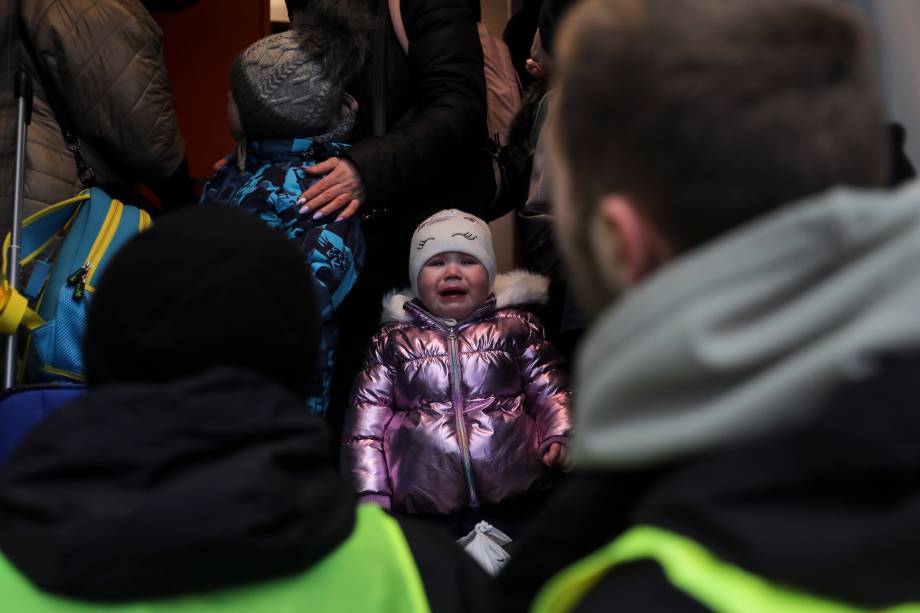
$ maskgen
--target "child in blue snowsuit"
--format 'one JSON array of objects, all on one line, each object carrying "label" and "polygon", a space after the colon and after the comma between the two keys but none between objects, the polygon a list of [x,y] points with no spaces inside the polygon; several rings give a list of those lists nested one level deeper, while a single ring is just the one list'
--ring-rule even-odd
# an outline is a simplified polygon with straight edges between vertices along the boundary
[{"label": "child in blue snowsuit", "polygon": [[[236,206],[259,217],[268,225],[282,229],[301,249],[315,281],[321,326],[320,364],[307,401],[309,409],[322,415],[326,412],[338,333],[335,312],[353,286],[364,263],[364,241],[358,218],[340,219],[334,216],[314,219],[312,213],[300,214],[297,199],[318,178],[305,173],[303,169],[340,154],[346,149],[357,111],[357,102],[344,91],[344,84],[360,66],[367,51],[363,27],[347,6],[332,0],[318,2],[308,21],[293,24],[292,30],[261,39],[242,52],[233,63],[228,109],[229,129],[237,141],[236,151],[224,158],[224,165],[205,185],[200,203]],[[266,333],[271,333],[271,322],[266,322]]]}]

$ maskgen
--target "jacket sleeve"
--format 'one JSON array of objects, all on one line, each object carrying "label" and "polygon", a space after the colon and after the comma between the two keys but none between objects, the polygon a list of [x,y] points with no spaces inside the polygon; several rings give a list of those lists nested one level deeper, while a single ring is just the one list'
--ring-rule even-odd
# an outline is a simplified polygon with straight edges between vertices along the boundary
[{"label": "jacket sleeve", "polygon": [[528,412],[535,418],[540,436],[540,454],[544,453],[553,442],[565,442],[570,430],[570,408],[571,394],[567,375],[561,354],[546,338],[542,323],[534,315],[527,313],[525,320],[527,329],[519,361],[525,392]]},{"label": "jacket sleeve", "polygon": [[414,114],[410,121],[401,121],[384,136],[364,138],[344,155],[357,167],[371,202],[387,201],[396,192],[426,184],[437,171],[447,155],[461,145],[470,133],[485,133],[485,86],[482,49],[475,23],[467,0],[402,0],[402,15],[409,41],[408,59],[414,94]]},{"label": "jacket sleeve", "polygon": [[344,221],[327,224],[323,227],[316,240],[307,253],[307,260],[315,283],[317,303],[324,321],[329,320],[353,287],[357,279],[360,265],[356,258],[354,241],[359,239],[359,235],[355,230],[352,221]]},{"label": "jacket sleeve", "polygon": [[384,435],[385,429],[393,414],[392,406],[395,371],[384,359],[386,335],[382,332],[372,339],[363,370],[356,381],[344,429],[345,435],[342,464],[346,479],[350,481],[359,495],[392,496],[384,448]]},{"label": "jacket sleeve", "polygon": [[73,0],[67,1],[31,1],[22,3],[23,23],[44,71],[67,106],[78,135],[91,141],[113,162],[137,179],[155,181],[170,178],[179,168],[185,155],[185,146],[172,105],[170,87],[162,52],[162,32],[142,4],[136,0]]}]

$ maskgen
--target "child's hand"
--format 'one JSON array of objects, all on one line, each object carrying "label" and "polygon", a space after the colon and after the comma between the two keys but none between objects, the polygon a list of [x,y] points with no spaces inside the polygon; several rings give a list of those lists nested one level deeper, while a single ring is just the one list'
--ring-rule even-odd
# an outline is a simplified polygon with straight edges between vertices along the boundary
[{"label": "child's hand", "polygon": [[543,456],[542,460],[545,466],[565,471],[570,470],[571,466],[566,448],[563,444],[556,442],[551,444],[549,448]]}]

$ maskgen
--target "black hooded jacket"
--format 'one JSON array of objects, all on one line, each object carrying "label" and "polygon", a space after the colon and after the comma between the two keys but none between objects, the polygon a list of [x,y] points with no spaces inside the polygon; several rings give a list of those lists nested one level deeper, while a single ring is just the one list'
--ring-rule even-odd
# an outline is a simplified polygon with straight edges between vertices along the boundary
[{"label": "black hooded jacket", "polygon": [[[113,384],[90,391],[84,398],[59,410],[29,434],[0,473],[0,551],[31,582],[45,592],[96,602],[129,602],[236,587],[304,571],[335,549],[351,534],[355,519],[355,496],[339,479],[332,463],[331,442],[321,419],[308,413],[296,396],[279,385],[247,370],[218,369],[165,385]],[[475,611],[484,584],[481,570],[447,538],[410,524],[402,525],[434,611]]]},{"label": "black hooded jacket", "polygon": [[[495,190],[490,162],[485,152],[486,126],[486,99],[482,49],[475,23],[478,18],[478,5],[466,0],[401,0],[401,14],[409,42],[409,55],[403,52],[390,23],[378,24],[385,37],[385,60],[374,56],[368,61],[364,72],[349,90],[355,92],[359,105],[359,114],[353,135],[355,144],[345,155],[358,169],[368,194],[366,209],[386,207],[391,224],[406,227],[409,234],[422,219],[443,208],[456,208],[479,214]],[[375,62],[386,64],[386,135],[373,136],[373,73]],[[378,0],[366,0],[368,10],[376,16],[380,4]]]},{"label": "black hooded jacket", "polygon": [[[560,492],[517,549],[500,580],[492,610],[505,612],[526,611],[543,585],[559,571],[608,544],[634,524],[651,524],[690,538],[723,560],[773,582],[824,598],[870,609],[920,602],[917,568],[920,564],[920,441],[920,358],[919,354],[886,359],[877,375],[844,388],[828,400],[820,417],[804,427],[726,448],[681,464],[642,471],[575,475]],[[615,610],[696,613],[710,610],[672,586],[656,562],[642,561],[615,567],[574,610],[583,613]]]}]

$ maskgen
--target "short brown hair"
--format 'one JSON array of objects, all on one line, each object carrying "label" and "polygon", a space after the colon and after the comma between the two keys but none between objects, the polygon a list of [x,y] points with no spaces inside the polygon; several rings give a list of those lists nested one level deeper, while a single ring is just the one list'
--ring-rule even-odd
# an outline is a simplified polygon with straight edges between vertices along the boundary
[{"label": "short brown hair", "polygon": [[786,203],[835,185],[876,186],[884,183],[889,163],[881,100],[874,69],[874,56],[864,24],[853,12],[828,0],[584,0],[573,12],[560,42],[560,94],[556,115],[558,148],[567,165],[576,206],[592,208],[605,193],[629,194],[679,253]]}]

